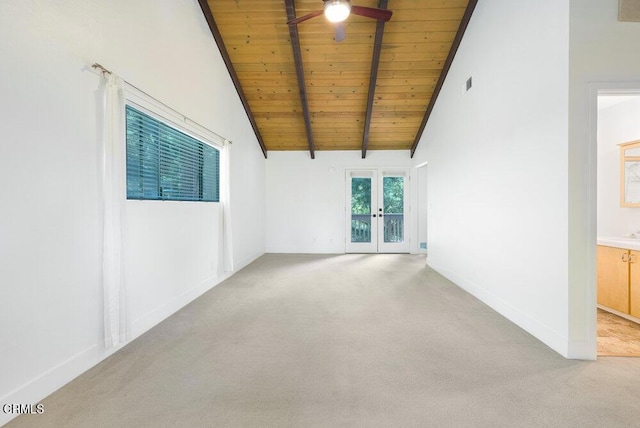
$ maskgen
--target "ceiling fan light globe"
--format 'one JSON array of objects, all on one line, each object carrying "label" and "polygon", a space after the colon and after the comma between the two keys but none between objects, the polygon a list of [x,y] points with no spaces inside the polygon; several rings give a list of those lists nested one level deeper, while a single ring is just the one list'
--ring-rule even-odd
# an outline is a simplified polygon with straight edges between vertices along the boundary
[{"label": "ceiling fan light globe", "polygon": [[331,22],[341,22],[345,20],[349,15],[351,10],[351,6],[350,2],[342,0],[327,0],[324,4],[324,13],[327,19]]}]

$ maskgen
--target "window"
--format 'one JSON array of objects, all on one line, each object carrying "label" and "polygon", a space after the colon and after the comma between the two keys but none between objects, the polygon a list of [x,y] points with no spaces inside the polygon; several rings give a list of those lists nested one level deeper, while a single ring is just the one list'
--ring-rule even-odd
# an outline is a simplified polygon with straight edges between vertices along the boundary
[{"label": "window", "polygon": [[176,129],[128,105],[126,105],[126,155],[127,199],[194,201],[219,202],[219,151],[211,146]]}]

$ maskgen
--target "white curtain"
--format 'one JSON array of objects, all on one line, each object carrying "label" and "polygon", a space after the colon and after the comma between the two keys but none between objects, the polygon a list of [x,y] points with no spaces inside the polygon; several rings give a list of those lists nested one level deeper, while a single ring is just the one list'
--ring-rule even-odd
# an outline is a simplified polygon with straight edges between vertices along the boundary
[{"label": "white curtain", "polygon": [[230,179],[231,142],[225,140],[223,150],[221,151],[220,168],[220,181],[221,185],[220,192],[220,198],[223,208],[223,251],[224,273],[232,273],[234,269],[231,220]]},{"label": "white curtain", "polygon": [[125,192],[122,163],[124,139],[124,100],[121,79],[110,73],[104,73],[105,80],[104,101],[103,164],[103,174],[102,181],[104,218],[103,235],[103,266],[104,310],[105,347],[113,347],[123,344],[128,340],[129,336],[126,314],[124,285],[122,267],[122,241],[121,214]]}]

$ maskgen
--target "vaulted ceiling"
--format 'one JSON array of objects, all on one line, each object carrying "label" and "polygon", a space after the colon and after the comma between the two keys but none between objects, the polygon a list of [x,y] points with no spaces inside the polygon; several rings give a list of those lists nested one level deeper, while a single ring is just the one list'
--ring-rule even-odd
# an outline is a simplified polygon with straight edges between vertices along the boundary
[{"label": "vaulted ceiling", "polygon": [[334,27],[323,15],[290,27],[286,21],[324,8],[322,0],[198,0],[244,106],[265,156],[269,150],[308,150],[313,159],[317,150],[361,150],[363,159],[368,150],[410,150],[413,155],[477,0],[352,0],[353,5],[393,10],[393,15],[387,23],[351,14],[345,23],[346,39],[340,42],[334,41]]}]

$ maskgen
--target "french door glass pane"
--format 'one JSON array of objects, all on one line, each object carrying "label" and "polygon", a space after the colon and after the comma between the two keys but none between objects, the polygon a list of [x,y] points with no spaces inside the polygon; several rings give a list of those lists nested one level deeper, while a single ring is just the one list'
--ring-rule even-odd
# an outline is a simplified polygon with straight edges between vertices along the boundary
[{"label": "french door glass pane", "polygon": [[371,177],[352,177],[351,218],[351,242],[371,242]]},{"label": "french door glass pane", "polygon": [[384,232],[384,243],[400,243],[404,241],[404,216],[403,212],[404,204],[404,177],[383,177],[383,194]]}]

